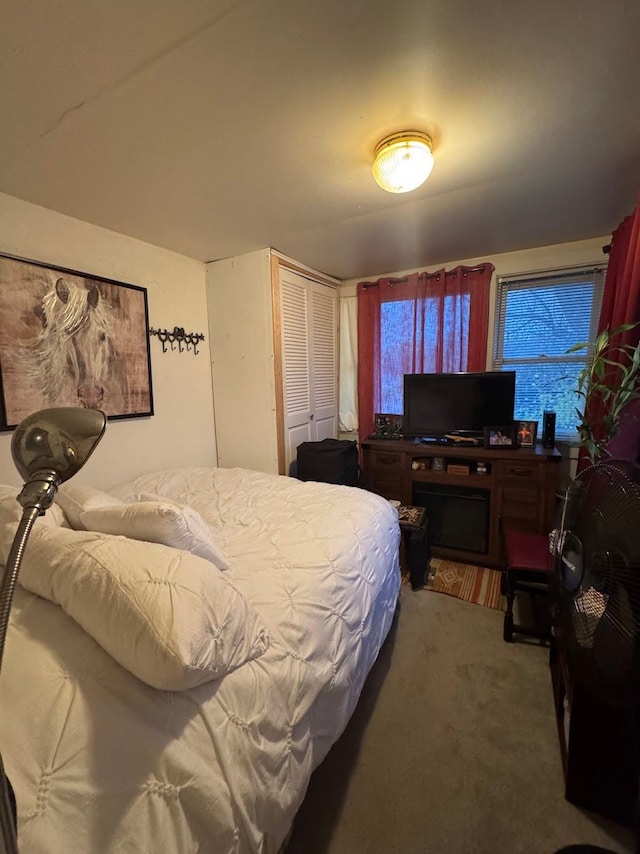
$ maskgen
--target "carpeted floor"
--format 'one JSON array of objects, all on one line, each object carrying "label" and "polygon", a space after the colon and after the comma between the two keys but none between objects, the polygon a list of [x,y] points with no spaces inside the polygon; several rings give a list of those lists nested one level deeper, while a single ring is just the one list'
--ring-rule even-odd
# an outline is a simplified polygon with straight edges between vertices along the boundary
[{"label": "carpeted floor", "polygon": [[576,807],[564,800],[564,789],[548,665],[548,649],[529,643],[503,643],[501,611],[472,605],[451,596],[431,594],[402,586],[400,607],[392,629],[365,686],[359,704],[345,732],[313,776],[286,854],[553,854],[565,845],[588,842],[621,854],[634,852],[631,831]]}]

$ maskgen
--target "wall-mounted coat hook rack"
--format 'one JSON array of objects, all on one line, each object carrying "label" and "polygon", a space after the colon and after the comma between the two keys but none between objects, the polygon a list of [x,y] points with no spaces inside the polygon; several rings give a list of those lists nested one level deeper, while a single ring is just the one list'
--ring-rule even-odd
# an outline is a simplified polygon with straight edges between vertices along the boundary
[{"label": "wall-mounted coat hook rack", "polygon": [[177,346],[179,352],[193,348],[194,355],[198,355],[198,343],[206,338],[204,334],[192,332],[188,333],[181,327],[174,327],[172,331],[165,329],[158,329],[150,328],[149,335],[157,336],[162,344],[162,349],[163,353],[167,352],[167,344],[170,345],[171,350],[175,350]]}]

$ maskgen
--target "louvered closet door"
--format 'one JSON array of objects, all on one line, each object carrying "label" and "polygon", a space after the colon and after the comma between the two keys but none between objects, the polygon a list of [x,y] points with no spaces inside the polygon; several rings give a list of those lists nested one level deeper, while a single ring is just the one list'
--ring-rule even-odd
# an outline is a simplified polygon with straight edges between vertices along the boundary
[{"label": "louvered closet door", "polygon": [[337,436],[337,290],[305,278],[282,267],[280,273],[282,352],[283,405],[284,422],[285,472],[289,471],[290,463],[296,459],[298,445],[305,441],[312,441]]},{"label": "louvered closet door", "polygon": [[337,437],[338,426],[337,419],[337,373],[336,369],[337,333],[337,295],[336,290],[314,282],[311,288],[311,359],[310,368],[313,422],[315,426],[315,440]]},{"label": "louvered closet door", "polygon": [[283,401],[285,450],[285,472],[288,473],[291,461],[295,459],[297,446],[304,441],[311,441],[313,424],[309,366],[310,360],[308,331],[310,302],[306,280],[286,270],[281,270],[281,305]]}]

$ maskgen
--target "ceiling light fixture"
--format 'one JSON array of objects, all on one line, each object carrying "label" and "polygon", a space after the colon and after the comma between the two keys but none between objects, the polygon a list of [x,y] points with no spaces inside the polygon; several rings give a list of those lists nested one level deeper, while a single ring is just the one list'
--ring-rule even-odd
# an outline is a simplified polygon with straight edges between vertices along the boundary
[{"label": "ceiling light fixture", "polygon": [[415,131],[405,131],[386,137],[376,146],[374,162],[372,168],[373,175],[379,186],[387,192],[396,193],[404,193],[415,189],[424,183],[432,171],[434,163],[431,137],[424,133]]}]

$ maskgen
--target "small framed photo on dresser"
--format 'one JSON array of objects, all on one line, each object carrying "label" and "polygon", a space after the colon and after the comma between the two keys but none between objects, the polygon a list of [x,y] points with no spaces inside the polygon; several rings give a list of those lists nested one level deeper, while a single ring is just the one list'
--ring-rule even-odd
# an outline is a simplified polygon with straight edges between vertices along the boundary
[{"label": "small framed photo on dresser", "polygon": [[509,425],[495,426],[484,426],[484,448],[495,448],[516,447],[516,428],[514,424]]},{"label": "small framed photo on dresser", "polygon": [[433,471],[443,472],[445,469],[445,461],[443,457],[435,456],[432,461],[432,467]]},{"label": "small framed photo on dresser", "polygon": [[537,435],[538,423],[537,421],[517,421],[517,443],[519,447],[535,447]]}]

